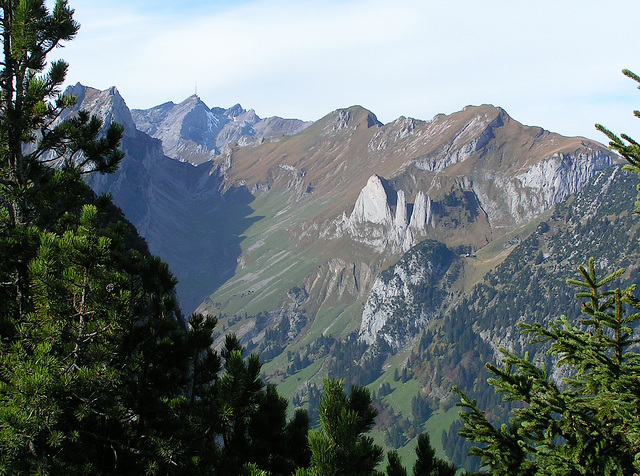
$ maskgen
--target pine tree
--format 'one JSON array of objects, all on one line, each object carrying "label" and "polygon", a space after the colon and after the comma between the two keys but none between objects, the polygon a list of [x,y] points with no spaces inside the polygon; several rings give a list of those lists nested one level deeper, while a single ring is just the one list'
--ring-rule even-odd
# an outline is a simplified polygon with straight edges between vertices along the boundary
[{"label": "pine tree", "polygon": [[[579,288],[576,297],[581,303],[583,318],[576,325],[563,316],[556,322],[546,327],[538,323],[522,325],[524,333],[532,336],[532,341],[548,343],[550,354],[566,376],[561,382],[554,380],[545,366],[532,363],[526,353],[523,358],[503,350],[504,358],[502,367],[486,365],[493,377],[489,381],[506,401],[517,402],[509,421],[499,426],[494,426],[477,407],[476,403],[460,392],[461,406],[467,410],[460,414],[465,424],[459,434],[481,445],[471,450],[471,454],[479,456],[484,468],[496,475],[591,474],[614,475],[632,474],[640,472],[640,360],[634,330],[640,317],[640,302],[635,296],[636,285],[623,289],[610,287],[624,272],[623,268],[600,278],[594,259],[590,258],[587,265],[579,267],[580,278],[567,280],[569,284]],[[617,136],[598,124],[597,127],[611,139],[610,146],[628,160],[627,170],[640,175],[640,145],[627,135]],[[623,72],[640,84],[640,78],[627,70]],[[640,214],[640,195],[635,211]]]},{"label": "pine tree", "polygon": [[[185,359],[170,360],[183,351],[181,342],[186,331],[178,323],[173,279],[164,265],[149,256],[145,246],[137,246],[141,253],[126,248],[125,239],[140,243],[137,235],[125,226],[114,224],[105,214],[116,215],[109,200],[97,200],[80,178],[85,173],[114,171],[124,154],[118,149],[123,129],[115,123],[104,129],[102,121],[83,112],[61,122],[60,114],[76,100],[59,92],[68,66],[60,60],[47,67],[46,58],[52,49],[73,38],[79,28],[66,1],[57,0],[50,12],[43,0],[0,1],[1,33],[4,55],[0,77],[0,277],[0,409],[0,470],[13,473],[48,472],[68,473],[89,472],[125,463],[128,457],[137,463],[130,470],[137,473],[146,461],[170,461],[180,450],[172,447],[169,421],[182,397],[179,375],[188,375]],[[146,399],[141,383],[158,390],[154,398]],[[143,327],[147,332],[144,339],[130,340]],[[171,385],[157,386],[161,374]],[[163,423],[149,425],[150,417]]]},{"label": "pine tree", "polygon": [[394,450],[387,452],[387,457],[386,476],[407,476],[407,471],[402,465],[400,456],[398,454],[397,450]]},{"label": "pine tree", "polygon": [[457,468],[452,464],[436,456],[435,451],[431,445],[428,433],[421,433],[418,438],[416,449],[415,449],[417,458],[413,468],[413,476],[455,476]]},{"label": "pine tree", "polygon": [[43,0],[3,0],[0,4],[0,33],[4,56],[0,73],[0,171],[2,175],[0,182],[0,202],[3,214],[2,227],[5,231],[3,239],[19,253],[12,269],[7,270],[14,284],[15,312],[22,317],[29,311],[28,273],[26,265],[33,256],[33,248],[26,246],[25,228],[36,221],[43,190],[55,175],[49,165],[54,163],[80,173],[115,171],[123,156],[119,148],[123,128],[113,123],[101,137],[102,121],[83,112],[66,121],[57,121],[64,110],[75,103],[75,98],[61,94],[59,90],[66,76],[67,64],[63,61],[56,61],[47,66],[46,57],[55,48],[75,37],[79,26],[73,19],[73,11],[64,0],[57,0],[50,13]]},{"label": "pine tree", "polygon": [[383,452],[382,448],[374,444],[372,438],[365,435],[372,429],[377,412],[371,404],[371,397],[367,388],[356,386],[352,387],[350,395],[345,394],[342,380],[325,380],[324,395],[321,400],[319,412],[321,429],[309,432],[309,444],[311,451],[311,466],[318,474],[345,475],[355,476],[375,474],[375,469],[383,457]]}]

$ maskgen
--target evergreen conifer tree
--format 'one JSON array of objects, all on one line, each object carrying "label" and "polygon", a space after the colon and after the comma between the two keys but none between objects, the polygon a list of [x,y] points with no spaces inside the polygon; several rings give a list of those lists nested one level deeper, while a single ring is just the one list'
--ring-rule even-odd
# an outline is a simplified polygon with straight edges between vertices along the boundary
[{"label": "evergreen conifer tree", "polygon": [[386,476],[407,476],[407,470],[402,466],[401,459],[396,449],[391,451],[387,452],[387,457]]},{"label": "evergreen conifer tree", "polygon": [[32,256],[25,254],[33,250],[26,246],[25,227],[34,223],[42,190],[55,174],[47,165],[53,162],[84,174],[92,171],[113,172],[124,155],[119,149],[123,128],[113,123],[101,137],[102,121],[83,112],[66,121],[57,122],[63,110],[74,104],[75,98],[59,93],[66,75],[67,65],[64,61],[56,61],[47,66],[46,57],[55,48],[76,36],[79,26],[73,19],[73,11],[64,0],[57,0],[50,13],[43,0],[3,0],[0,4],[0,36],[3,48],[3,60],[0,72],[0,171],[2,175],[0,182],[1,203],[5,216],[2,224],[6,231],[6,241],[22,251],[14,262],[15,268],[10,270],[15,292],[16,312],[22,317],[29,311],[28,282],[26,264]]},{"label": "evergreen conifer tree", "polygon": [[455,476],[457,468],[452,464],[435,456],[435,451],[431,445],[428,433],[421,433],[418,438],[416,449],[415,449],[417,458],[413,468],[413,476]]},{"label": "evergreen conifer tree", "polygon": [[367,476],[375,474],[375,469],[382,459],[384,450],[373,442],[372,438],[366,435],[373,427],[377,411],[373,408],[369,391],[365,387],[353,386],[349,396],[345,393],[342,380],[325,380],[324,393],[320,403],[319,413],[321,429],[309,432],[309,444],[311,451],[311,466],[315,472],[310,474],[332,475]]}]

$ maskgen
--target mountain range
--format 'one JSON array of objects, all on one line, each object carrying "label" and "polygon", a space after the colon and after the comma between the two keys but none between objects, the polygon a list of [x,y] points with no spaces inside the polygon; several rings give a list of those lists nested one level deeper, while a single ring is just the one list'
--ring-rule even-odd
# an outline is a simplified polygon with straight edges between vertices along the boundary
[{"label": "mountain range", "polygon": [[[297,403],[313,404],[321,376],[339,375],[377,391],[379,410],[388,420],[380,435],[400,448],[421,428],[447,431],[455,416],[451,409],[451,382],[482,393],[488,390],[476,381],[485,360],[499,360],[498,346],[521,351],[523,341],[514,325],[527,316],[549,321],[557,306],[538,303],[562,283],[558,275],[568,276],[576,258],[597,244],[597,233],[611,233],[614,228],[597,229],[604,216],[609,227],[631,226],[623,209],[605,209],[605,198],[632,188],[616,166],[619,159],[599,143],[580,137],[564,137],[537,127],[521,125],[500,108],[489,105],[469,106],[451,115],[440,114],[427,121],[404,117],[383,125],[373,113],[359,106],[336,110],[313,122],[273,117],[264,119],[238,105],[229,108],[209,107],[195,95],[178,104],[166,103],[148,110],[130,110],[116,88],[100,91],[77,84],[68,91],[77,96],[79,107],[126,126],[122,147],[127,154],[116,174],[88,178],[96,193],[108,193],[148,242],[151,251],[166,260],[179,282],[178,295],[184,312],[198,311],[219,316],[219,333],[234,332],[249,349],[261,352],[266,377]],[[630,248],[620,251],[620,256],[632,256]],[[569,300],[557,298],[556,304],[570,305]],[[612,266],[613,256],[600,263]]]}]

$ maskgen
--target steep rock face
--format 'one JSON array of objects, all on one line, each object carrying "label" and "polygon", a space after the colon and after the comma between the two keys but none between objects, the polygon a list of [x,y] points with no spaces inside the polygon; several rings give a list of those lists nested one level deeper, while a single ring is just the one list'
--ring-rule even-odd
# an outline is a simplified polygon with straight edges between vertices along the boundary
[{"label": "steep rock face", "polygon": [[416,231],[424,230],[427,225],[432,225],[432,200],[421,191],[419,191],[416,196],[412,214],[410,219],[409,228]]},{"label": "steep rock face", "polygon": [[[582,280],[576,268],[585,265],[589,257],[595,257],[595,270],[600,279],[620,267],[628,270],[607,288],[623,288],[640,280],[640,251],[637,245],[640,234],[637,218],[632,211],[636,195],[637,178],[615,166],[605,170],[589,181],[571,200],[560,203],[546,221],[539,224],[533,233],[519,244],[500,265],[493,270],[462,299],[448,311],[456,320],[471,313],[474,317],[473,330],[493,351],[495,361],[503,359],[500,347],[521,356],[525,351],[530,351],[532,361],[548,361],[545,347],[528,344],[529,336],[521,334],[517,326],[518,322],[549,324],[564,314],[573,325],[585,318],[575,297],[578,288],[568,285],[565,280],[572,278]],[[553,376],[558,379],[563,376],[558,373]]]},{"label": "steep rock face", "polygon": [[196,165],[213,159],[227,145],[239,141],[244,145],[263,139],[277,136],[294,134],[306,128],[310,123],[294,119],[286,119],[275,117],[260,119],[254,110],[245,110],[238,104],[227,109],[216,107],[210,109],[198,96],[194,95],[179,104],[169,102],[147,110],[133,110],[132,115],[137,128],[153,137],[161,140],[165,155],[180,161],[185,161]]},{"label": "steep rock face", "polygon": [[[483,209],[494,227],[506,226],[504,215],[505,207],[512,221],[517,225],[523,224],[571,195],[580,191],[585,184],[601,170],[613,164],[612,156],[600,150],[583,149],[575,154],[557,153],[552,155],[511,177],[501,177],[493,174],[473,183],[472,188],[479,198]],[[502,196],[498,199],[495,194],[496,189],[503,190]]]},{"label": "steep rock face", "polygon": [[430,319],[439,309],[445,296],[442,290],[442,280],[451,269],[456,256],[442,244],[431,240],[425,240],[403,256],[399,262],[379,275],[375,280],[364,307],[359,332],[359,339],[371,345],[378,339],[382,339],[394,351],[399,349],[419,333]]},{"label": "steep rock face", "polygon": [[407,225],[407,205],[405,197],[404,191],[401,190],[397,192],[397,196],[396,213],[394,221],[394,226],[398,229],[402,230],[406,229]]},{"label": "steep rock face", "polygon": [[197,96],[193,95],[178,105],[169,102],[145,111],[137,110],[132,111],[137,128],[153,137],[161,140],[164,154],[177,160],[197,164],[211,160],[216,153],[216,139],[224,124],[220,116],[212,112]]},{"label": "steep rock face", "polygon": [[[450,130],[454,133],[451,138],[440,146],[435,152],[427,157],[415,159],[412,163],[419,169],[430,172],[440,172],[447,168],[464,161],[487,145],[494,136],[493,130],[504,125],[504,111],[498,108],[498,112],[495,116],[490,114],[476,114],[460,128],[454,124],[455,118],[443,116],[443,120],[435,119],[428,124],[426,133],[430,136],[446,135]],[[468,111],[466,107],[462,112]]]},{"label": "steep rock face", "polygon": [[[212,163],[196,167],[189,163],[176,161],[164,155],[161,141],[153,138],[135,128],[128,109],[115,88],[99,91],[79,84],[65,91],[78,97],[77,107],[65,113],[70,114],[81,108],[102,118],[107,126],[112,121],[126,125],[121,149],[126,153],[117,172],[109,175],[92,174],[87,181],[95,192],[111,194],[114,202],[148,242],[150,251],[165,260],[179,281],[177,287],[183,310],[190,313],[207,296],[212,288],[230,277],[237,264],[236,257],[239,253],[238,241],[221,235],[218,225],[228,219],[239,230],[246,222],[248,195],[237,189],[221,190],[222,178]],[[235,204],[232,210],[224,210],[223,204],[231,201]],[[193,265],[197,262],[204,265],[195,271]],[[201,215],[193,210],[207,211]]]},{"label": "steep rock face", "polygon": [[381,179],[376,175],[372,175],[369,179],[365,187],[361,191],[355,204],[354,209],[350,217],[350,222],[353,224],[368,222],[386,225],[391,224],[391,213],[388,202],[388,197]]},{"label": "steep rock face", "polygon": [[[359,195],[352,212],[348,219],[342,218],[338,225],[339,234],[346,232],[355,240],[382,251],[394,252],[399,250],[406,251],[417,243],[419,236],[424,235],[426,226],[433,223],[432,208],[432,200],[421,191],[416,194],[415,203],[410,206],[407,202],[405,192],[401,190],[395,190],[385,181],[376,175],[372,175]],[[395,209],[395,216],[391,219],[393,209]],[[391,198],[395,196],[395,203]]]},{"label": "steep rock face", "polygon": [[[65,90],[65,94],[70,94],[76,97],[78,104],[92,115],[96,115],[103,120],[105,130],[113,121],[124,126],[124,135],[131,137],[136,136],[136,128],[130,111],[116,87],[112,87],[103,91],[77,84],[69,87]],[[63,112],[62,118],[67,117],[73,110]]]},{"label": "steep rock face", "polygon": [[[229,240],[220,241],[216,227],[225,198],[220,190],[221,180],[217,173],[211,173],[211,167],[202,166],[198,167],[168,158],[163,153],[160,142],[138,131],[137,137],[125,136],[122,146],[126,154],[118,171],[110,175],[93,175],[87,180],[96,193],[111,193],[114,202],[125,214],[147,241],[151,252],[162,257],[169,265],[172,272],[179,280],[177,288],[183,310],[187,313],[192,312],[207,295],[212,285],[229,277],[235,266],[235,244]],[[194,216],[193,209],[208,210],[205,216]],[[196,262],[202,263],[202,267],[195,272],[192,265]],[[243,217],[236,217],[240,224]],[[213,242],[218,249],[212,247]]]}]

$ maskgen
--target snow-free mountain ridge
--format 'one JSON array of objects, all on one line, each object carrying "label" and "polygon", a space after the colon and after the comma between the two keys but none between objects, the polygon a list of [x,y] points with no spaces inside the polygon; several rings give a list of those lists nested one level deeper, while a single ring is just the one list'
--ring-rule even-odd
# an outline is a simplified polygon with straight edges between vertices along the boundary
[{"label": "snow-free mountain ridge", "polygon": [[[286,304],[268,291],[275,286],[300,286],[314,274],[312,262],[321,267],[335,257],[358,267],[365,265],[376,273],[387,259],[428,237],[475,250],[530,220],[580,189],[595,173],[612,163],[612,156],[603,146],[583,138],[566,138],[539,128],[523,126],[509,117],[504,110],[486,105],[468,108],[451,115],[438,115],[428,122],[403,117],[383,126],[370,111],[358,106],[332,112],[312,124],[276,118],[263,119],[237,105],[227,109],[208,107],[195,95],[178,104],[167,103],[148,110],[130,113],[115,88],[100,92],[77,84],[71,92],[80,98],[80,105],[106,118],[124,122],[126,131],[124,147],[127,154],[120,171],[110,177],[95,177],[92,182],[98,191],[108,191],[147,239],[152,250],[168,261],[179,280],[180,297],[188,311],[197,307],[206,312],[255,313],[265,306],[277,309]],[[273,251],[292,267],[287,272],[275,270],[266,260],[266,243],[274,238],[279,243]],[[225,283],[247,290],[217,297],[215,292]],[[311,314],[321,312],[315,299],[311,293],[305,305]],[[358,288],[369,289],[374,282],[358,282]],[[304,264],[295,259],[304,248]],[[290,278],[299,273],[312,272],[308,277]],[[257,134],[269,125],[270,134]]]},{"label": "snow-free mountain ridge", "polygon": [[238,104],[226,109],[218,107],[210,108],[195,94],[179,104],[168,102],[147,110],[133,110],[132,115],[138,129],[162,141],[164,153],[169,157],[196,165],[212,160],[228,144],[239,141],[243,145],[275,136],[295,134],[307,127],[310,123],[295,119],[286,119],[275,117],[263,119],[257,116],[254,110],[245,110]]},{"label": "snow-free mountain ridge", "polygon": [[[357,382],[367,384],[401,355],[410,351],[423,330],[437,326],[442,312],[513,251],[545,214],[574,195],[618,159],[599,143],[580,137],[564,137],[537,127],[524,126],[510,117],[503,109],[489,105],[471,106],[451,115],[438,115],[427,121],[403,117],[387,124],[380,123],[372,112],[360,106],[336,110],[312,123],[280,118],[262,118],[238,105],[229,108],[209,107],[195,95],[178,104],[166,103],[147,110],[130,111],[115,87],[102,92],[77,84],[69,91],[79,98],[79,107],[126,126],[123,146],[126,156],[116,174],[90,177],[90,185],[99,193],[108,192],[148,242],[151,251],[164,259],[178,279],[178,296],[185,312],[198,311],[219,316],[219,333],[234,332],[248,348],[259,350],[267,377],[297,399],[306,399],[312,386],[337,365]],[[450,390],[433,383],[419,394],[445,399]],[[304,370],[294,366],[291,359],[296,355],[314,363]]]}]

